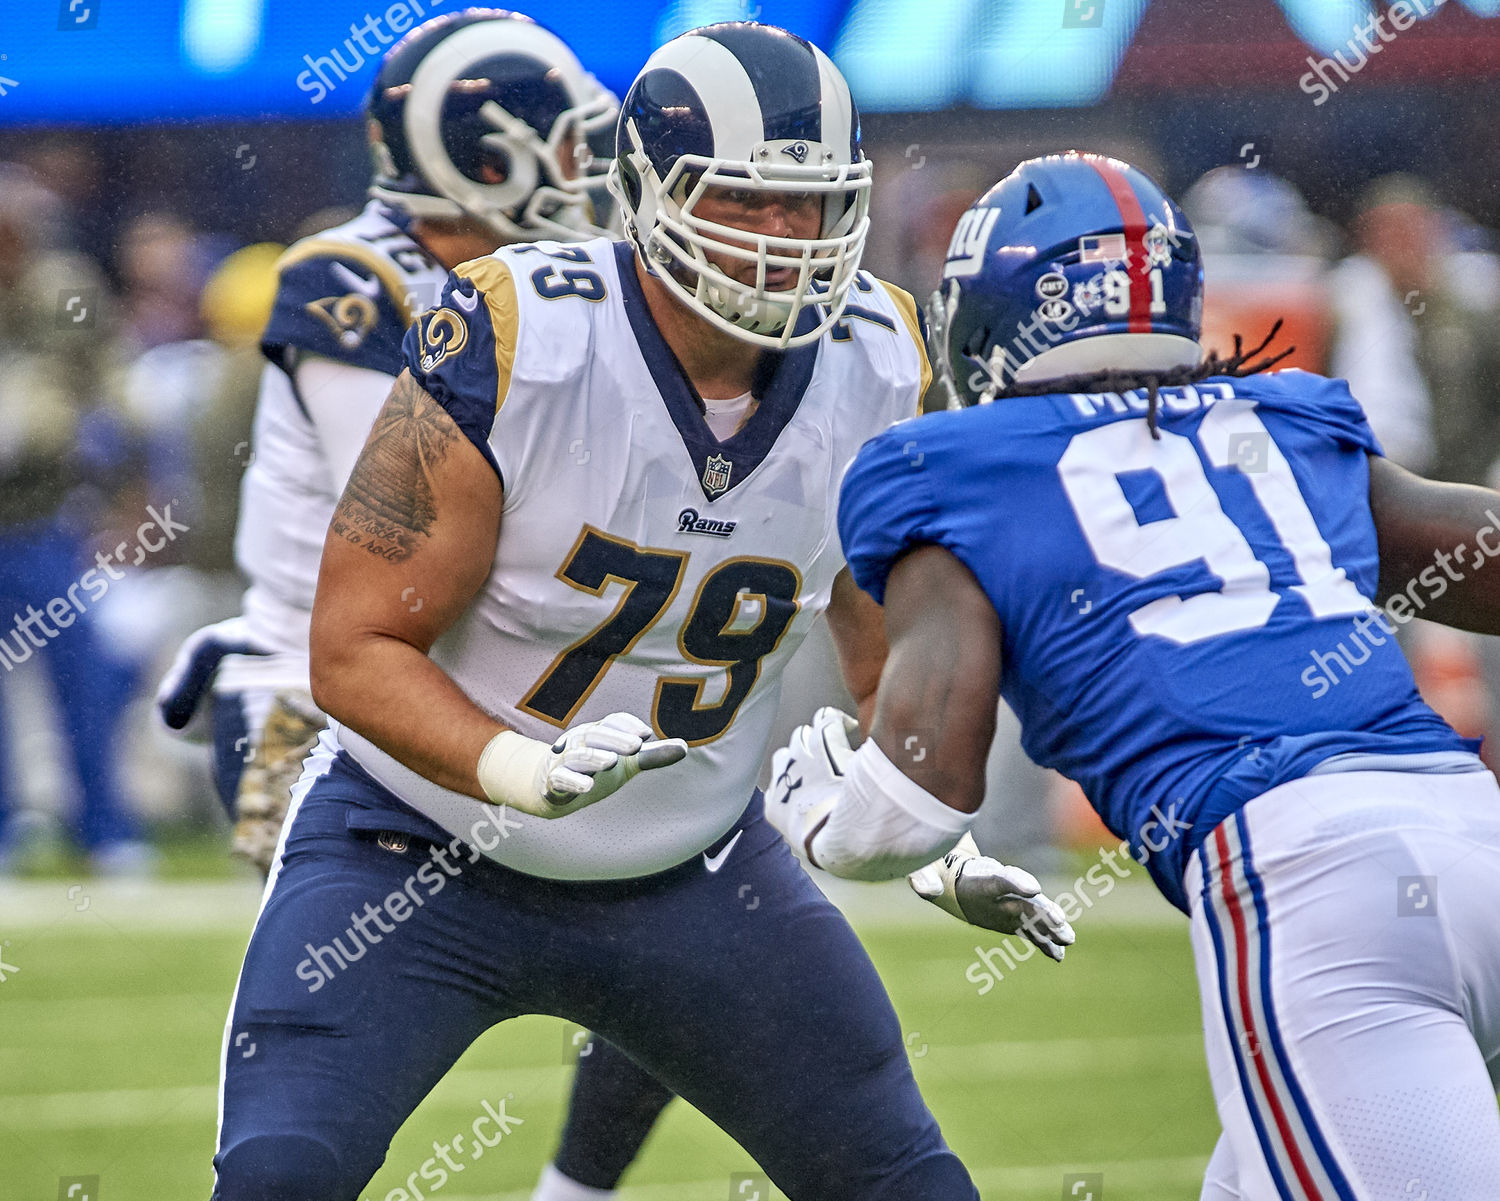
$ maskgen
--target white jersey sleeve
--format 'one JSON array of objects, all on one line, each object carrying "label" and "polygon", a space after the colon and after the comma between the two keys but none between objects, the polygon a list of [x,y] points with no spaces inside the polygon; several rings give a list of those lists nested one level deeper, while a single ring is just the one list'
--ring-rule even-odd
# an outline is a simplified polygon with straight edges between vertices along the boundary
[{"label": "white jersey sleeve", "polygon": [[329,480],[335,497],[340,495],[392,386],[392,377],[384,372],[335,362],[316,356],[311,356],[298,365],[296,372],[297,389],[316,434],[328,471]]}]

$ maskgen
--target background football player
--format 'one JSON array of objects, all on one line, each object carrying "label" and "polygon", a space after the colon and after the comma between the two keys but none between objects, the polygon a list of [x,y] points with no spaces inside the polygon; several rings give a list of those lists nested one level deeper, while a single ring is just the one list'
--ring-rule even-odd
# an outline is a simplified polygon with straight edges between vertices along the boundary
[{"label": "background football player", "polygon": [[[1204,1201],[1428,1196],[1481,1201],[1500,1178],[1500,1119],[1494,1102],[1500,1041],[1500,789],[1465,741],[1420,700],[1393,628],[1415,615],[1481,633],[1500,633],[1496,492],[1425,481],[1387,462],[1345,383],[1298,371],[1265,373],[1275,360],[1205,356],[1198,342],[1203,275],[1194,235],[1177,207],[1144,173],[1110,158],[1072,154],[1028,161],[979,200],[957,227],[933,311],[943,377],[963,410],[901,424],[863,448],[843,483],[838,526],[853,577],[884,606],[889,649],[870,739],[850,752],[843,715],[825,710],[778,755],[779,768],[802,787],[771,791],[766,812],[815,863],[842,876],[892,872],[927,853],[906,835],[907,814],[940,804],[963,816],[979,805],[996,692],[1019,713],[1028,754],[1078,781],[1111,830],[1128,839],[1167,899],[1191,915],[1210,1069],[1224,1133],[1207,1172]],[[919,765],[899,752],[917,734],[933,752]],[[956,853],[936,875],[966,870]]]},{"label": "background football player", "polygon": [[236,538],[236,562],[250,581],[242,616],[199,630],[185,643],[159,692],[158,705],[168,727],[212,729],[216,787],[236,826],[234,849],[267,871],[299,765],[325,723],[308,690],[307,636],[319,558],[333,507],[401,363],[401,341],[412,320],[435,302],[449,269],[504,244],[544,237],[574,240],[598,235],[593,199],[603,186],[608,163],[591,160],[589,137],[612,128],[618,104],[582,67],[562,39],[523,15],[483,8],[438,17],[413,30],[386,53],[366,105],[375,170],[369,201],[357,219],[296,243],[279,263],[279,291],[262,343],[266,359]]}]

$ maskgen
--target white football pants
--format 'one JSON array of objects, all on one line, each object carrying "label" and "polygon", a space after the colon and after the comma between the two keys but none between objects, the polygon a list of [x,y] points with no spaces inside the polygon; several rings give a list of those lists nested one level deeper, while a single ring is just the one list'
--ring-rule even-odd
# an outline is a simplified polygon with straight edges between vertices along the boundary
[{"label": "white football pants", "polygon": [[1500,789],[1491,773],[1429,774],[1365,771],[1307,777],[1267,791],[1217,828],[1194,856],[1186,877],[1212,1087],[1224,1131],[1205,1179],[1202,1201],[1496,1201],[1500,1194],[1500,869]]}]

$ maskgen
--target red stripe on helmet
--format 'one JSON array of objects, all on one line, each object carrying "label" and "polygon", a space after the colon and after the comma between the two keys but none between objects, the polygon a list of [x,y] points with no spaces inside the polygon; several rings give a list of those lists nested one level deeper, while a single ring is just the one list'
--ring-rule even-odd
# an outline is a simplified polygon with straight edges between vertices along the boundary
[{"label": "red stripe on helmet", "polygon": [[1147,229],[1144,211],[1126,175],[1110,161],[1090,156],[1088,161],[1104,181],[1121,214],[1126,242],[1127,270],[1131,285],[1130,292],[1129,333],[1148,333],[1153,330],[1150,315],[1151,292],[1144,239]]}]

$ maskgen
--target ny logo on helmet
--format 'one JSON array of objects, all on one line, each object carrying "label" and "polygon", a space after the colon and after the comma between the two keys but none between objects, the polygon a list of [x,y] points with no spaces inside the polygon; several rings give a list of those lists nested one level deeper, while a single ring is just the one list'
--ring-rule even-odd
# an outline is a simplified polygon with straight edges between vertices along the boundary
[{"label": "ny logo on helmet", "polygon": [[467,328],[461,316],[452,309],[444,307],[435,310],[423,320],[421,327],[423,350],[419,363],[423,372],[431,372],[448,357],[460,351],[467,342]]},{"label": "ny logo on helmet", "polygon": [[944,279],[978,274],[983,268],[984,252],[1001,211],[997,206],[983,209],[971,208],[961,217],[948,247],[943,275]]}]

